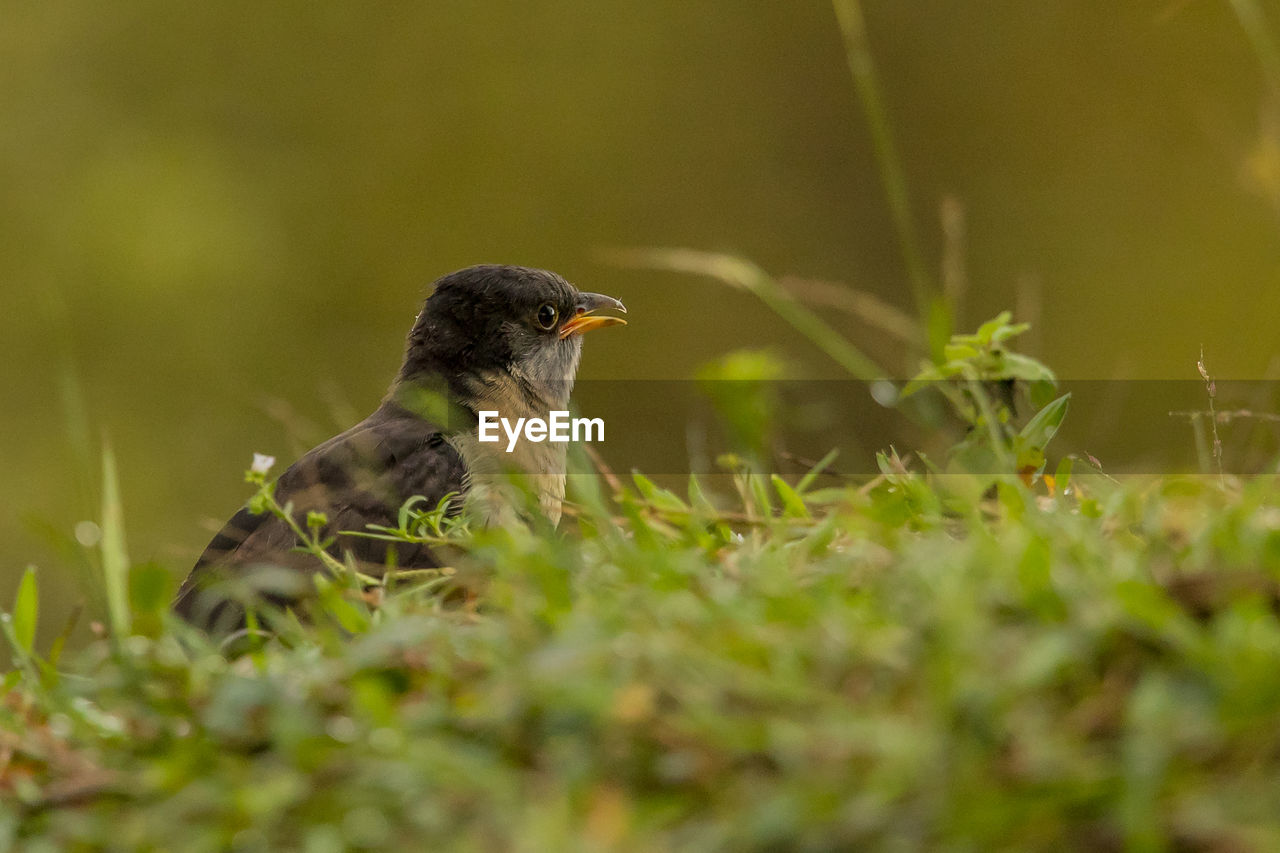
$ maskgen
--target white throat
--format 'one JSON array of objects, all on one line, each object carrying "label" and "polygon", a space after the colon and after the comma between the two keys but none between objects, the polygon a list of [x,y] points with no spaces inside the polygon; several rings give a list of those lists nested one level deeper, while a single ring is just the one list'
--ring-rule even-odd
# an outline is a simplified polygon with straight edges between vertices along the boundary
[{"label": "white throat", "polygon": [[[483,524],[501,526],[519,520],[520,490],[536,495],[543,514],[555,525],[561,517],[565,485],[567,446],[562,443],[519,440],[509,453],[504,442],[479,442],[478,427],[449,437],[449,443],[459,452],[467,471],[464,483],[466,507]],[[513,422],[520,418],[548,419],[552,410],[566,410],[581,346],[563,347],[571,356],[553,367],[569,370],[549,376],[551,364],[528,365],[525,372],[518,370],[494,372],[478,378],[471,389],[473,397],[468,403],[474,411],[491,410]]]}]

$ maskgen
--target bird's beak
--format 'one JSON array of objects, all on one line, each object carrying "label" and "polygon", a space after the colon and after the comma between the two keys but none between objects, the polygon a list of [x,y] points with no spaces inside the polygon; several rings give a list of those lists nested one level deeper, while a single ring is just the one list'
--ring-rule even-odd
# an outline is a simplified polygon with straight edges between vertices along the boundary
[{"label": "bird's beak", "polygon": [[563,340],[575,334],[580,334],[598,328],[615,325],[626,325],[626,320],[612,315],[602,315],[595,312],[605,309],[626,313],[626,309],[622,302],[612,297],[594,293],[581,293],[573,315],[562,324],[559,337]]}]

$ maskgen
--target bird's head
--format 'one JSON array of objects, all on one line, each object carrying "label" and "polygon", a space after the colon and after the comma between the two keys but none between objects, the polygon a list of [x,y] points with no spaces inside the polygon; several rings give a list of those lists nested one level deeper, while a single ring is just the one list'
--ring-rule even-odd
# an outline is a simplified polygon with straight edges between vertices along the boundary
[{"label": "bird's head", "polygon": [[556,273],[516,266],[482,265],[461,270],[438,279],[409,336],[405,362],[399,378],[401,382],[434,382],[444,379],[454,399],[465,403],[496,383],[511,383],[543,404],[561,408],[568,399],[581,354],[581,334],[593,329],[625,324],[625,319],[601,311],[627,312],[620,300],[594,293],[581,292]]}]

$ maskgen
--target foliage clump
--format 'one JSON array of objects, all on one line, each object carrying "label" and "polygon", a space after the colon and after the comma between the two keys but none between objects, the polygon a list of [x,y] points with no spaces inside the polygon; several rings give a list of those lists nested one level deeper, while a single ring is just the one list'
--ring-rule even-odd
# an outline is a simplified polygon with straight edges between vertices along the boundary
[{"label": "foliage clump", "polygon": [[[286,517],[321,567],[312,603],[302,615],[259,607],[239,635],[211,639],[170,616],[164,570],[127,563],[114,488],[104,489],[103,577],[109,629],[76,655],[38,647],[39,586],[29,571],[0,626],[15,660],[0,686],[0,850],[654,849],[721,850],[932,848],[1017,849],[1267,849],[1280,845],[1280,620],[1280,487],[1273,478],[1113,478],[1063,459],[1048,475],[1046,449],[1067,411],[1047,369],[1006,349],[1020,329],[1002,315],[971,336],[957,336],[905,391],[936,387],[965,428],[947,460],[880,453],[880,475],[860,483],[832,474],[833,453],[797,479],[759,473],[758,458],[729,463],[729,473],[676,484],[601,474],[569,477],[571,504],[561,528],[476,529],[441,503],[407,502],[395,526],[364,530],[364,535],[427,543],[454,563],[444,569],[367,577],[327,552],[322,519],[298,519],[275,499],[263,457],[248,473],[252,509]],[[1014,399],[1029,388],[1021,417]]]},{"label": "foliage clump", "polygon": [[[887,454],[882,475],[865,484],[824,486],[822,473],[793,484],[740,471],[717,499],[710,484],[691,482],[685,496],[638,477],[606,496],[580,489],[569,536],[519,529],[474,531],[458,548],[456,571],[374,592],[354,579],[330,578],[310,623],[276,618],[270,639],[250,638],[239,657],[166,618],[162,600],[135,583],[129,629],[54,662],[33,647],[37,585],[25,582],[6,631],[18,655],[0,715],[0,846],[40,849],[318,850],[443,847],[451,849],[809,849],[957,845],[1021,849],[1270,846],[1279,839],[1280,626],[1273,611],[1280,568],[1280,491],[1270,479],[1225,486],[1210,478],[1117,483],[1096,474],[1032,488],[1009,475],[981,494]],[[439,515],[409,508],[400,535],[440,536]]]}]

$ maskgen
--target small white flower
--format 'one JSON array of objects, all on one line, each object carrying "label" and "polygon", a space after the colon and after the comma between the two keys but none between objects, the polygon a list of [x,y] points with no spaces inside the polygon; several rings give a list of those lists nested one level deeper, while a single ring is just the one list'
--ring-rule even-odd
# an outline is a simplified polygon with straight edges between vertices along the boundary
[{"label": "small white flower", "polygon": [[272,456],[258,453],[254,453],[251,471],[256,474],[266,475],[275,463],[276,459]]}]

